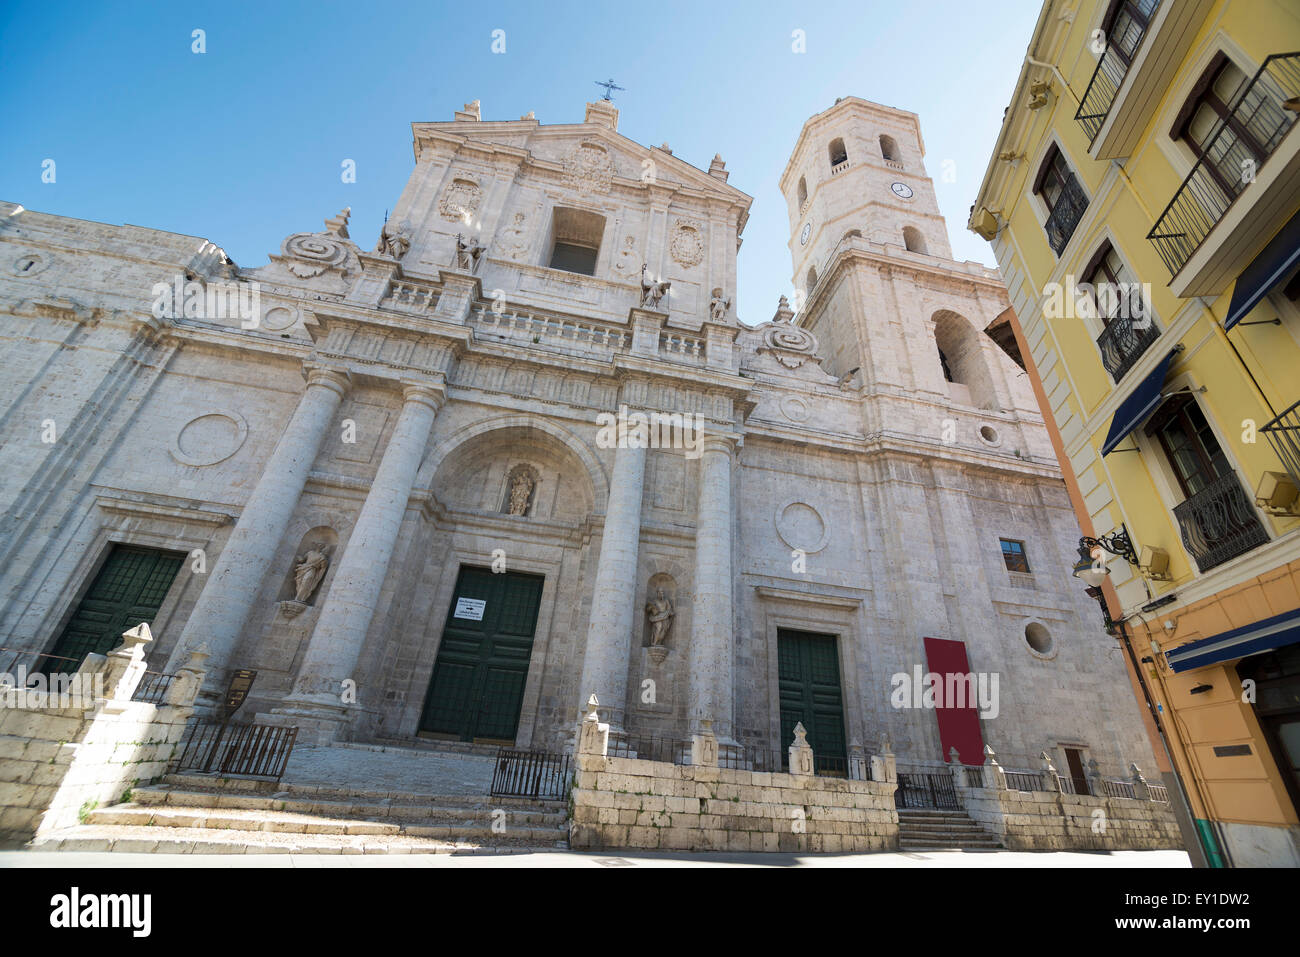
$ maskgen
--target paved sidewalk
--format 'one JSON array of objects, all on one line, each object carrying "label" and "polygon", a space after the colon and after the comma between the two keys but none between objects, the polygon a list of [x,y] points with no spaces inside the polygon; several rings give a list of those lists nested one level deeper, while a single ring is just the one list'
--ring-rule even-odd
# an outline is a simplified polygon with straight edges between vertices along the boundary
[{"label": "paved sidewalk", "polygon": [[378,867],[553,867],[630,869],[638,867],[716,867],[991,868],[1191,868],[1185,851],[1052,852],[985,851],[981,850],[843,855],[747,854],[710,853],[676,854],[653,852],[578,852],[566,851],[481,854],[385,855],[165,855],[70,852],[0,852],[0,869],[20,867],[62,868],[207,867],[373,868]]}]

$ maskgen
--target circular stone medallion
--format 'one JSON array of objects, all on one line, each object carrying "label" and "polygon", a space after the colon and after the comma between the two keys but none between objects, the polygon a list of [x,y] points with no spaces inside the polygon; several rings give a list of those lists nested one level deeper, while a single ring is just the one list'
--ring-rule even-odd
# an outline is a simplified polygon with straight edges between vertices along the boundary
[{"label": "circular stone medallion", "polygon": [[246,421],[237,412],[211,411],[193,418],[180,429],[174,439],[170,451],[172,457],[182,464],[199,467],[214,465],[234,455],[242,446],[247,436],[248,428]]}]

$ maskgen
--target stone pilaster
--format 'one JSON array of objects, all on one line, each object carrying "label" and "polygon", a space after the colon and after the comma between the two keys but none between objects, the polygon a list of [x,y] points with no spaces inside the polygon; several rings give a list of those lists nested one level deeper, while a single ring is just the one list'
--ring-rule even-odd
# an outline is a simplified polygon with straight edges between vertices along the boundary
[{"label": "stone pilaster", "polygon": [[344,680],[355,678],[355,669],[388,572],[388,568],[437,410],[445,399],[441,383],[406,383],[402,410],[341,559],[303,661],[294,689],[279,712],[340,722],[348,711],[341,698]]},{"label": "stone pilaster", "polygon": [[442,269],[439,275],[443,286],[433,317],[446,322],[465,325],[468,321],[474,302],[481,298],[482,292],[480,279],[474,275],[450,269]]},{"label": "stone pilaster", "polygon": [[714,433],[702,437],[690,651],[690,719],[693,732],[703,718],[712,721],[722,745],[733,743],[732,657],[733,627],[733,584],[731,546],[733,436]]},{"label": "stone pilaster", "polygon": [[611,729],[617,734],[623,730],[629,656],[634,626],[642,500],[646,459],[646,448],[636,448],[624,443],[616,452],[596,574],[580,688],[582,693],[596,695],[605,707]]},{"label": "stone pilaster", "polygon": [[[219,675],[234,664],[229,659],[247,623],[255,601],[267,577],[274,556],[294,512],[325,435],[350,384],[349,374],[341,369],[319,366],[308,367],[307,387],[225,545],[187,621],[169,661],[168,671],[176,671],[200,645],[207,644],[213,673]],[[201,700],[204,705],[214,704],[221,691],[208,689]]]}]

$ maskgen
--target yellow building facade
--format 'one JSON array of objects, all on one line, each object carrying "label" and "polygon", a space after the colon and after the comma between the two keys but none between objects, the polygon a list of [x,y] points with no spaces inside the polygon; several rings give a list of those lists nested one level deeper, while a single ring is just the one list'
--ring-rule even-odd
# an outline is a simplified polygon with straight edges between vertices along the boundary
[{"label": "yellow building facade", "polygon": [[1196,840],[1193,858],[1213,866],[1300,866],[1300,354],[1300,4],[1286,0],[1049,0],[1043,6],[968,225],[991,243],[1010,293],[1023,355],[1059,430],[1062,467],[1073,476],[1081,528],[1080,587],[1091,586],[1130,658],[1179,779]]}]

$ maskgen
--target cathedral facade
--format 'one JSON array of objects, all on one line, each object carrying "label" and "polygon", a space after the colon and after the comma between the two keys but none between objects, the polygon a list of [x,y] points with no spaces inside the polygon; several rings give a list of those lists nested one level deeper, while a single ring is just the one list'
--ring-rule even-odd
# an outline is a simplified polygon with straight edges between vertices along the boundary
[{"label": "cathedral facade", "polygon": [[[290,234],[266,266],[242,269],[206,240],[135,227],[110,227],[0,205],[4,439],[0,646],[68,660],[112,647],[125,628],[152,623],[151,668],[173,672],[198,649],[209,656],[205,704],[214,709],[236,669],[257,672],[242,714],[300,728],[300,741],[481,741],[554,751],[570,748],[582,705],[594,693],[613,734],[677,738],[710,726],[723,747],[785,748],[799,722],[818,756],[859,759],[887,735],[901,762],[940,763],[954,745],[968,764],[988,745],[1015,763],[1048,752],[1063,771],[1095,761],[1109,774],[1154,763],[1117,646],[1070,572],[1079,533],[1041,414],[1024,371],[984,332],[1009,306],[996,272],[952,259],[915,115],[848,97],[805,123],[783,176],[796,295],[758,325],[739,320],[735,265],[752,198],[732,186],[720,157],[706,171],[620,135],[612,103],[588,104],[584,122],[484,121],[471,103],[451,121],[413,124],[415,168],[376,244],[354,242],[344,210],[320,231]],[[981,693],[963,705],[925,698],[925,675],[971,672]]]}]

